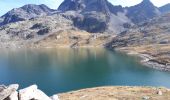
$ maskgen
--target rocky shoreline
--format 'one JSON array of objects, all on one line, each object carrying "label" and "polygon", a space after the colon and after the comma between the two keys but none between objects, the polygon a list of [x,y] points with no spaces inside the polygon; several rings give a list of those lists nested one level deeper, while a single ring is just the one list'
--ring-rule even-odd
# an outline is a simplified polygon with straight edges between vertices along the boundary
[{"label": "rocky shoreline", "polygon": [[152,56],[151,56],[147,54],[139,54],[138,56],[142,58],[144,60],[141,60],[141,63],[146,66],[152,68],[163,71],[170,71],[170,65],[159,64],[158,62],[152,60]]},{"label": "rocky shoreline", "polygon": [[129,50],[123,50],[119,48],[113,50],[120,52],[123,52],[129,55],[133,55],[137,56],[141,58],[140,62],[141,64],[146,66],[147,67],[162,71],[170,71],[170,65],[161,64],[156,61],[154,61],[152,56],[148,54],[145,54],[136,52]]}]

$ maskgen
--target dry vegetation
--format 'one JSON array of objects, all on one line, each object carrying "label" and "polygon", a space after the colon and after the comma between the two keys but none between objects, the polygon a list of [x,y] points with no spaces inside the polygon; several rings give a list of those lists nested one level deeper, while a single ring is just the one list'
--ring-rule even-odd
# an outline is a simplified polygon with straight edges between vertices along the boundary
[{"label": "dry vegetation", "polygon": [[[80,90],[66,93],[60,94],[59,93],[59,98],[62,100],[169,100],[170,98],[170,91],[168,89],[162,88],[144,87],[123,87],[119,86],[117,87],[102,87],[87,89]],[[160,95],[159,96],[158,91],[161,91],[162,93],[162,95]]]},{"label": "dry vegetation", "polygon": [[168,44],[165,45],[161,44],[163,45],[159,44],[154,44],[152,45],[147,45],[143,46],[145,45],[140,46],[128,47],[120,48],[120,50],[127,52],[132,51],[136,53],[143,54],[147,54],[152,56],[154,58],[150,60],[156,62],[157,62],[157,63],[165,65],[169,65],[170,63],[170,45]]},{"label": "dry vegetation", "polygon": [[50,48],[61,47],[74,47],[72,48],[79,47],[100,47],[109,42],[110,42],[113,36],[112,36],[105,34],[101,34],[97,33],[95,34],[91,34],[85,31],[77,30],[63,30],[65,31],[61,31],[50,35],[42,40],[38,41],[31,46],[41,47],[39,48],[44,47]]}]

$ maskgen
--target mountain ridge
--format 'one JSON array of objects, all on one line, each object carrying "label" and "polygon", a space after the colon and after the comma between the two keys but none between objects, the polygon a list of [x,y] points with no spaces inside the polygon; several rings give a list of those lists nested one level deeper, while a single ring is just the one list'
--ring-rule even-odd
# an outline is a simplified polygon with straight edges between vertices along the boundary
[{"label": "mountain ridge", "polygon": [[142,2],[134,6],[127,8],[128,10],[127,16],[133,21],[131,22],[137,23],[141,23],[139,22],[145,21],[149,19],[153,19],[152,18],[160,15],[160,13],[159,9],[155,6],[153,4],[150,0],[143,0]]},{"label": "mountain ridge", "polygon": [[24,20],[33,18],[38,17],[45,15],[49,15],[53,13],[52,12],[56,11],[52,9],[51,9],[45,5],[44,4],[38,5],[32,4],[29,4],[25,5],[19,8],[15,8],[8,12],[2,16],[1,17],[3,20],[2,25],[5,25],[6,24],[15,22],[20,21],[24,21]]},{"label": "mountain ridge", "polygon": [[[76,16],[73,20],[75,26],[81,29],[85,30],[89,32],[95,32],[95,33],[99,32],[103,32],[107,31],[111,33],[118,33],[124,30],[126,28],[122,26],[124,25],[122,24],[129,23],[130,25],[130,20],[129,22],[128,18],[124,18],[126,17],[124,13],[124,9],[120,6],[114,6],[109,2],[106,0],[91,0],[93,1],[85,0],[76,0],[74,1],[70,0],[66,0],[59,6],[58,10],[63,12],[66,13],[69,11],[72,11],[77,13],[82,16]],[[121,16],[118,16],[117,13],[122,13],[120,14],[124,17],[122,19]],[[115,29],[111,26],[117,26]],[[111,27],[113,28],[110,28]]]},{"label": "mountain ridge", "polygon": [[[0,35],[1,33],[0,39],[2,45],[9,41],[8,46],[16,42],[22,42],[22,44],[27,43],[31,43],[34,45],[39,45],[48,44],[48,42],[53,42],[50,44],[65,43],[72,47],[76,46],[85,45],[89,45],[97,42],[99,44],[104,46],[110,41],[112,37],[122,35],[130,30],[136,30],[132,27],[140,27],[141,25],[150,23],[151,19],[162,17],[155,11],[160,10],[152,4],[149,0],[145,0],[139,4],[135,6],[124,8],[121,6],[115,6],[106,0],[95,0],[91,1],[87,0],[65,0],[58,8],[62,10],[53,10],[49,8],[44,5],[26,5],[20,8],[15,9],[7,13],[11,16],[6,16],[6,14],[0,18],[0,22],[5,22],[7,23],[0,26]],[[82,34],[82,33],[86,34],[85,39]],[[91,10],[88,9],[93,6]],[[132,13],[136,11],[138,13]],[[163,22],[164,20],[163,16],[162,18]],[[74,32],[77,33],[75,36]],[[21,11],[23,13],[20,15]],[[58,34],[63,33],[63,35]],[[72,4],[70,7],[70,3]],[[60,38],[63,36],[64,38]],[[19,45],[20,43],[16,44]]]},{"label": "mountain ridge", "polygon": [[[32,18],[37,17],[39,17],[43,15],[50,15],[60,11],[64,12],[69,11],[75,11],[82,14],[83,13],[90,12],[94,11],[101,12],[105,15],[110,16],[108,15],[113,14],[117,16],[118,13],[122,13],[126,14],[123,16],[128,18],[132,22],[136,24],[149,19],[153,19],[152,18],[160,15],[160,13],[164,13],[165,12],[170,11],[170,8],[168,4],[159,8],[153,5],[153,3],[149,0],[144,0],[140,3],[134,6],[129,7],[125,7],[125,8],[119,5],[120,6],[115,6],[106,0],[91,0],[93,1],[85,0],[64,0],[58,8],[58,10],[55,10],[51,9],[45,5],[44,4],[38,5],[31,4],[25,5],[19,8],[16,8],[8,12],[2,16],[0,21],[1,25],[3,25],[14,22],[21,21]],[[166,11],[161,11],[164,9],[166,9]],[[109,19],[109,17],[106,18]],[[149,9],[151,10],[148,10]],[[21,13],[23,14],[20,14]]]},{"label": "mountain ridge", "polygon": [[159,10],[163,13],[169,13],[170,11],[170,3],[167,4],[159,8]]}]

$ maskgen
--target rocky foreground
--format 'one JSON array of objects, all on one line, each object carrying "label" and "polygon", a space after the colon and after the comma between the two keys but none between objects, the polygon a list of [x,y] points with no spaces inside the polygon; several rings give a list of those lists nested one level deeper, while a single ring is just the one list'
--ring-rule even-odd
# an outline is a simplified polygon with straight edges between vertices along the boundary
[{"label": "rocky foreground", "polygon": [[8,87],[4,86],[0,86],[0,100],[169,100],[170,98],[170,89],[168,89],[161,87],[158,88],[154,87],[134,87],[124,86],[106,87],[100,87],[84,89],[76,91],[69,92],[67,93],[63,93],[51,96],[52,97],[47,96],[45,93],[38,89],[36,85],[33,85],[31,86],[17,91],[19,85],[15,84],[13,85],[9,85]]},{"label": "rocky foreground", "polygon": [[13,85],[5,86],[0,86],[0,100],[59,100],[57,95],[54,95],[50,97],[48,97],[45,93],[38,89],[37,85],[33,85],[23,89],[19,90],[18,91],[19,85],[17,84],[11,84]]}]

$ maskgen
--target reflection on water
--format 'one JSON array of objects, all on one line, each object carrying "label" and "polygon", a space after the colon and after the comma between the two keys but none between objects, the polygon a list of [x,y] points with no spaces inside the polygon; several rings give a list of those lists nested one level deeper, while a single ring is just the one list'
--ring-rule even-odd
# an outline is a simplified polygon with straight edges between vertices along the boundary
[{"label": "reflection on water", "polygon": [[87,49],[71,49],[62,48],[58,49],[46,49],[40,50],[42,49],[16,50],[10,50],[6,51],[1,50],[0,57],[0,84],[6,84],[6,85],[14,83],[18,83],[22,86],[20,88],[28,86],[32,84],[38,84],[39,88],[43,90],[50,95],[56,93],[84,88],[109,85],[144,85],[159,86],[163,86],[170,87],[170,83],[169,76],[170,78],[170,73],[157,71],[143,66],[138,63],[137,57],[131,57],[124,54],[99,48]]}]

